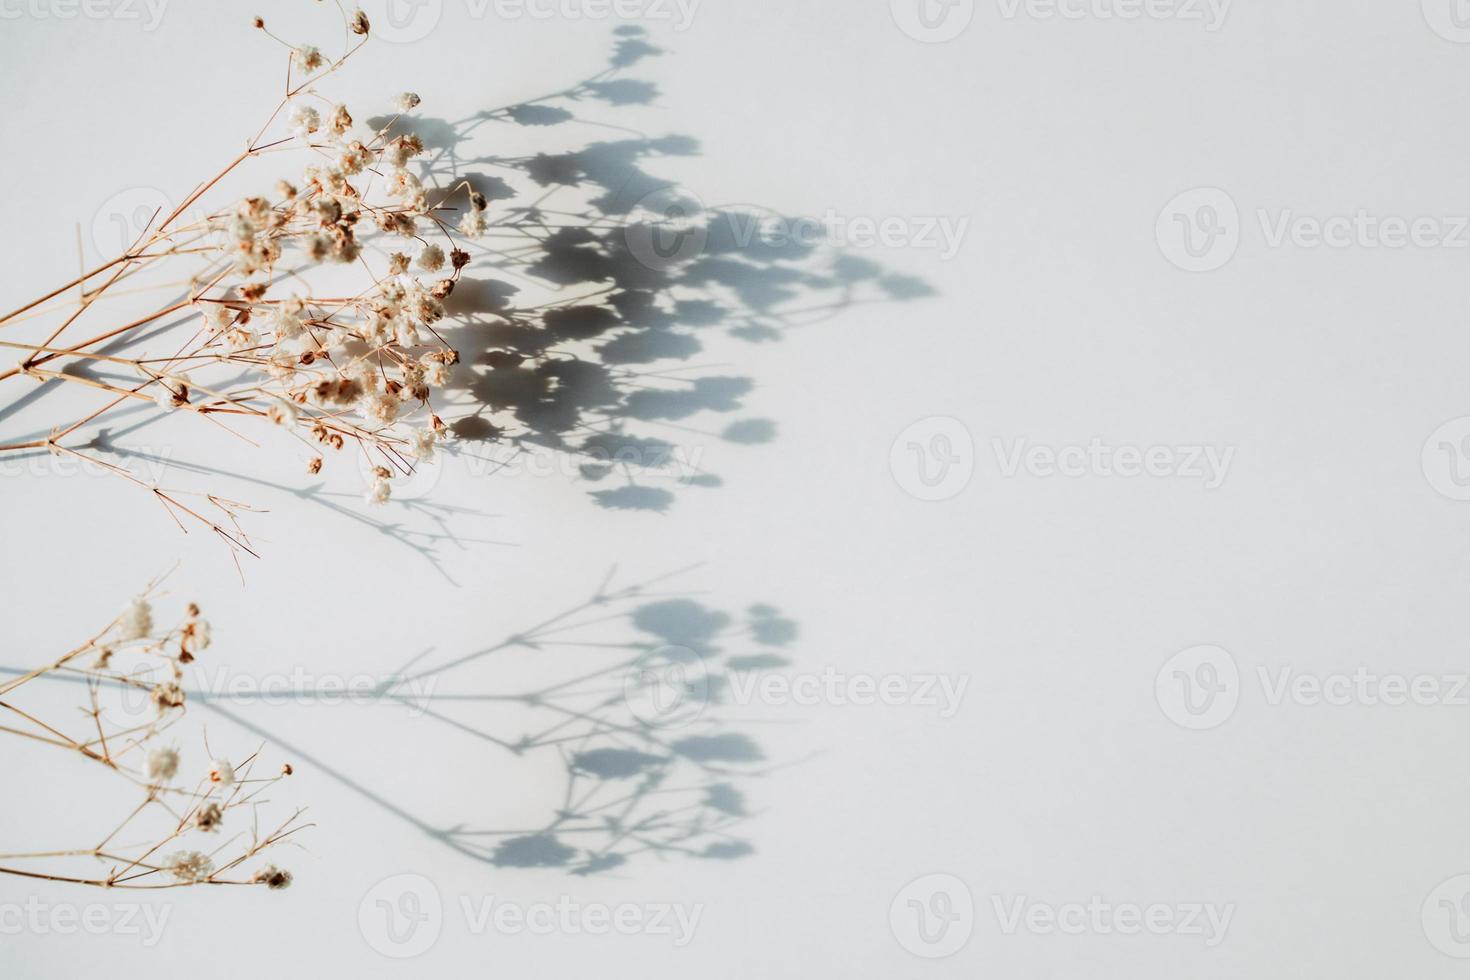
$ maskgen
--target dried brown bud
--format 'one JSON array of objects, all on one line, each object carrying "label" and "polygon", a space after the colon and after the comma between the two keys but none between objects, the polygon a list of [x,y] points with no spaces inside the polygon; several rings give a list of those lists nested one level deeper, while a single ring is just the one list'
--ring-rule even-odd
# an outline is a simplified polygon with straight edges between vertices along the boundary
[{"label": "dried brown bud", "polygon": [[318,456],[312,458],[307,465],[307,470],[309,474],[315,475],[320,473],[323,465],[323,461],[322,457]]},{"label": "dried brown bud", "polygon": [[443,279],[436,282],[431,290],[431,294],[437,299],[443,299],[447,297],[452,293],[455,284],[453,279]]},{"label": "dried brown bud", "polygon": [[370,25],[369,19],[361,9],[356,9],[352,15],[350,21],[350,29],[356,34],[365,36],[369,33]]},{"label": "dried brown bud", "polygon": [[468,252],[456,248],[451,251],[450,259],[452,266],[455,270],[461,269],[469,263],[471,258]]},{"label": "dried brown bud", "polygon": [[284,763],[282,769],[282,776],[289,776],[293,774],[294,770],[292,766],[288,763]]},{"label": "dried brown bud", "polygon": [[485,211],[488,207],[488,202],[484,195],[477,191],[471,191],[471,204],[475,211]]},{"label": "dried brown bud", "polygon": [[265,23],[262,17],[258,16],[253,18],[253,26],[258,29],[265,29]]},{"label": "dried brown bud", "polygon": [[266,283],[250,283],[240,288],[240,293],[243,298],[251,303],[262,299],[270,286]]}]

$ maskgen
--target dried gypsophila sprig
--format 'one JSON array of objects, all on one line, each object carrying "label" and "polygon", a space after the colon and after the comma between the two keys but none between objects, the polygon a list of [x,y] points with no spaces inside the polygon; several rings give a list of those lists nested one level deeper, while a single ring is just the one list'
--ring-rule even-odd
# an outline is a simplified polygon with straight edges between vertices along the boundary
[{"label": "dried gypsophila sprig", "polygon": [[[164,737],[187,713],[187,697],[181,683],[187,666],[211,645],[211,627],[192,603],[177,626],[161,629],[155,622],[151,586],[102,631],[52,663],[30,670],[0,685],[0,712],[12,721],[0,726],[0,735],[11,735],[76,753],[139,788],[144,799],[93,846],[0,854],[0,874],[111,888],[166,888],[202,884],[255,884],[278,890],[291,884],[292,873],[256,860],[304,828],[300,809],[266,833],[258,826],[264,791],[294,771],[287,763],[273,777],[255,777],[258,751],[237,765],[218,757],[190,780],[179,749]],[[68,732],[66,722],[42,720],[40,708],[20,706],[17,691],[45,678],[83,682],[88,696],[80,732]],[[113,710],[120,698],[148,704],[143,718],[114,719]],[[97,861],[109,867],[105,874],[71,870],[70,865]],[[145,834],[147,844],[123,844],[121,836]]]},{"label": "dried gypsophila sprig", "polygon": [[[416,134],[393,131],[401,115],[420,105],[419,95],[407,91],[394,100],[396,115],[374,132],[358,134],[347,106],[326,102],[313,85],[338,69],[367,41],[371,26],[365,13],[342,11],[349,43],[341,56],[330,61],[315,47],[282,41],[257,16],[254,26],[289,49],[286,91],[280,104],[242,153],[159,221],[157,215],[124,254],[0,318],[3,327],[75,287],[82,290],[77,307],[40,343],[0,342],[0,346],[26,351],[21,362],[0,377],[80,384],[103,392],[106,404],[78,420],[54,427],[48,437],[0,445],[0,453],[40,449],[93,462],[152,492],[179,523],[202,522],[237,549],[253,553],[235,518],[245,505],[206,495],[223,520],[182,502],[180,493],[149,485],[126,470],[81,452],[84,430],[122,406],[151,405],[164,412],[188,412],[220,425],[235,415],[279,424],[312,448],[307,472],[321,471],[324,452],[355,444],[377,468],[367,499],[378,504],[391,497],[391,480],[431,457],[450,432],[431,406],[431,392],[447,385],[458,355],[434,328],[470,254],[455,245],[455,235],[476,238],[487,229],[488,201],[465,183],[449,190],[447,200],[463,193],[467,206],[453,230],[442,213],[456,209],[430,203],[429,191],[408,167],[425,148]],[[185,298],[84,340],[69,343],[61,337],[116,284],[179,261],[203,262]],[[310,153],[314,160],[289,179],[275,180],[270,194],[251,196],[187,222],[181,217],[246,160],[292,148]],[[188,339],[167,356],[125,356],[98,351],[99,344],[137,335],[167,316],[196,312],[179,334]],[[277,282],[332,264],[367,270],[367,281],[321,293],[272,295]],[[61,369],[57,362],[130,370],[135,378],[109,381]],[[265,135],[283,114],[293,134],[265,142]],[[367,246],[386,254],[385,269],[372,269]],[[225,369],[243,373],[243,380],[218,381]],[[421,232],[442,237],[443,245],[422,238]]]}]

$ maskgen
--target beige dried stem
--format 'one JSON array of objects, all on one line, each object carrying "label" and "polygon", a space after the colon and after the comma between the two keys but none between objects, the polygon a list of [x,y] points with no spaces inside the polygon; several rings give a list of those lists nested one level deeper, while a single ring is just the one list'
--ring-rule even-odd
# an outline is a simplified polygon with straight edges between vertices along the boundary
[{"label": "beige dried stem", "polygon": [[[262,885],[276,890],[290,885],[292,874],[260,859],[304,828],[299,809],[281,821],[260,825],[268,803],[262,794],[293,771],[287,764],[269,776],[257,776],[258,751],[235,765],[223,758],[191,766],[169,737],[187,714],[187,697],[181,683],[187,667],[210,646],[210,627],[192,603],[177,626],[159,629],[154,620],[152,585],[124,613],[86,641],[55,660],[0,683],[0,733],[68,752],[130,784],[142,796],[137,804],[89,845],[0,854],[0,874],[111,888],[171,888],[195,885]],[[65,721],[29,700],[53,707],[57,701],[51,684],[43,696],[38,681],[71,681],[87,692],[79,720]]]},{"label": "beige dried stem", "polygon": [[[256,445],[230,423],[273,423],[310,448],[307,469],[318,473],[327,452],[355,446],[373,474],[367,498],[377,504],[390,498],[393,478],[412,472],[450,433],[431,405],[435,390],[445,386],[458,355],[434,328],[469,256],[456,242],[486,232],[488,201],[466,185],[446,189],[447,199],[466,203],[454,228],[447,218],[460,208],[429,203],[429,189],[407,168],[424,146],[412,133],[389,134],[420,102],[413,92],[397,97],[390,122],[373,132],[359,128],[347,107],[324,98],[316,85],[343,67],[367,40],[371,27],[362,12],[340,9],[346,38],[341,55],[330,60],[313,46],[288,44],[255,20],[262,33],[289,50],[284,95],[245,149],[166,214],[155,214],[124,253],[0,316],[0,332],[49,321],[31,340],[0,338],[0,349],[15,351],[18,361],[0,372],[0,383],[75,387],[98,399],[96,407],[50,426],[47,436],[0,444],[0,454],[40,450],[88,461],[153,495],[182,527],[204,525],[238,552],[254,553],[236,518],[247,506],[215,495],[161,488],[86,451],[96,429],[125,407],[190,415]],[[146,276],[188,285],[184,294],[122,323],[107,322],[101,301]],[[309,161],[280,178],[280,170],[253,186],[270,189],[219,205],[205,203],[226,178],[245,179],[244,165],[290,152]],[[305,290],[281,295],[283,282]]]}]

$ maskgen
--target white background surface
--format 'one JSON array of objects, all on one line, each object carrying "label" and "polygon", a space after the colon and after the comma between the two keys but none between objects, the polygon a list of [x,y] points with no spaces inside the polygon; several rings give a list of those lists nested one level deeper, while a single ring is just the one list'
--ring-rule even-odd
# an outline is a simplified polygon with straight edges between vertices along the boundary
[{"label": "white background surface", "polygon": [[[724,486],[682,490],[667,514],[601,511],[574,478],[479,478],[450,468],[432,499],[476,511],[452,519],[469,544],[440,547],[441,572],[374,528],[261,486],[223,478],[211,487],[271,510],[251,519],[265,552],[240,581],[218,544],[178,532],[151,502],[100,478],[8,473],[3,485],[3,662],[24,667],[52,656],[105,620],[149,578],[180,560],[171,587],[202,604],[216,628],[215,662],[247,675],[293,670],[388,673],[427,648],[443,659],[487,646],[588,598],[613,564],[627,583],[703,563],[671,584],[724,612],[766,601],[800,624],[788,671],[965,675],[970,687],[954,718],[922,706],[742,708],[769,760],[791,765],[749,782],[751,856],[728,861],[643,856],[601,877],[493,867],[455,853],[304,762],[282,800],[310,804],[313,829],[289,892],[193,890],[166,893],[172,916],[156,948],[127,935],[0,935],[0,967],[7,976],[155,975],[160,968],[217,975],[795,977],[799,976],[1450,977],[1463,968],[1425,938],[1420,908],[1439,883],[1470,869],[1467,707],[1269,705],[1256,669],[1446,675],[1470,671],[1463,630],[1470,506],[1438,495],[1421,467],[1421,447],[1444,421],[1468,415],[1465,248],[1271,248],[1256,212],[1449,218],[1465,213],[1465,86],[1470,50],[1436,36],[1415,3],[1238,2],[1219,31],[1182,20],[1042,19],[982,1],[963,35],[944,45],[911,40],[877,0],[704,0],[687,31],[650,20],[651,39],[669,52],[631,72],[660,85],[653,105],[616,111],[619,125],[698,138],[702,154],[658,164],[708,202],[755,202],[788,214],[969,218],[963,249],[949,262],[922,248],[859,253],[931,284],[933,299],[856,307],[758,346],[707,333],[702,361],[757,380],[740,416],[776,420],[774,443],[736,447],[714,437],[730,418],[694,418],[683,434]],[[75,234],[115,192],[150,185],[176,197],[231,156],[276,98],[280,61],[237,4],[174,1],[159,24],[26,15],[0,23],[8,152],[0,160],[7,221],[0,303],[8,309],[75,269]],[[561,767],[553,757],[520,759],[391,709],[298,705],[239,714],[438,824],[542,821],[559,802]],[[610,21],[471,18],[460,0],[445,0],[442,22],[419,44],[370,46],[334,90],[360,111],[407,87],[447,119],[537,96],[593,71],[607,55]],[[696,940],[678,949],[665,937],[471,935],[458,898],[704,903]],[[1095,436],[1111,445],[1234,447],[1232,467],[1218,490],[1189,479],[1002,475],[991,440],[1082,445]],[[1202,936],[1004,934],[992,903],[1214,903],[1235,909],[1225,940],[1210,949]],[[420,958],[397,963],[374,952],[358,928],[359,903],[377,881],[406,871],[429,877],[448,906],[440,940]],[[975,899],[974,936],[953,958],[929,962],[908,953],[889,930],[889,903],[911,879],[938,871],[963,879]],[[1241,210],[1239,252],[1221,270],[1191,275],[1169,264],[1155,239],[1155,220],[1171,197],[1200,185],[1225,189]],[[1205,643],[1230,650],[1242,673],[1239,709],[1214,730],[1187,732],[1159,710],[1154,678],[1172,654]],[[916,501],[889,472],[890,445],[907,426],[930,415],[958,418],[974,438],[974,480],[950,501]],[[37,826],[86,827],[90,797],[21,790],[67,779],[67,763],[5,747],[3,833],[28,840]],[[297,39],[331,17],[304,4],[260,4],[273,29]],[[296,486],[300,460],[239,449],[230,468]],[[567,133],[489,129],[478,152],[526,153]],[[114,900],[6,879],[0,903]],[[526,660],[475,677],[482,689],[539,676]],[[212,742],[257,737],[205,714]],[[196,435],[159,435],[182,459]],[[347,478],[341,506],[365,514]]]}]

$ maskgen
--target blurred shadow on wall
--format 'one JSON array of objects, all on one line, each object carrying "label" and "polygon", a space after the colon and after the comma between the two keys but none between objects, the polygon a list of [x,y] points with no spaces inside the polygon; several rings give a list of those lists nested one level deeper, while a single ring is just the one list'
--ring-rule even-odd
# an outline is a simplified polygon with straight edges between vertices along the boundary
[{"label": "blurred shadow on wall", "polygon": [[[189,697],[292,754],[305,770],[323,773],[421,832],[470,857],[501,868],[550,868],[581,876],[629,866],[640,857],[734,860],[755,852],[743,826],[755,813],[746,800],[750,782],[800,760],[772,761],[751,731],[753,723],[736,717],[735,683],[745,686],[760,672],[786,666],[798,625],[768,605],[754,605],[733,614],[663,585],[681,572],[614,589],[611,572],[589,599],[494,644],[430,667],[414,661],[372,695],[377,703],[403,706],[478,746],[502,750],[538,766],[555,765],[565,786],[559,805],[531,825],[505,826],[472,817],[444,827],[424,818],[387,786],[370,784],[335,764],[328,749],[292,743],[210,692],[190,691]],[[477,665],[487,677],[515,657],[533,657],[537,683],[528,689],[476,691],[468,688]],[[475,750],[447,755],[424,744],[458,771],[474,768]],[[309,701],[317,692],[303,689],[292,696]]]},{"label": "blurred shadow on wall", "polygon": [[[552,454],[576,477],[597,485],[589,494],[596,506],[612,510],[667,511],[680,488],[718,488],[721,478],[702,467],[705,445],[747,446],[770,442],[778,435],[775,420],[741,415],[755,379],[696,363],[712,330],[753,344],[780,340],[787,331],[824,320],[856,305],[912,300],[932,293],[927,284],[827,246],[822,225],[745,205],[707,206],[697,195],[644,169],[661,159],[695,155],[699,143],[684,135],[653,137],[587,117],[587,110],[647,105],[659,92],[651,82],[621,76],[625,70],[662,53],[638,26],[619,27],[615,49],[606,69],[559,92],[455,121],[413,118],[402,125],[421,136],[432,151],[420,174],[426,185],[441,187],[440,206],[463,210],[470,190],[485,196],[493,220],[475,258],[488,258],[495,276],[465,275],[448,298],[450,343],[462,354],[455,389],[464,397],[451,424],[466,454],[493,448],[507,466],[522,452]],[[534,127],[552,132],[594,126],[619,132],[618,138],[527,156],[461,156],[461,148],[494,126]],[[723,422],[705,422],[705,413],[733,417]]]},{"label": "blurred shadow on wall", "polygon": [[[646,170],[662,159],[695,155],[699,144],[689,136],[648,136],[588,115],[650,104],[659,94],[654,83],[623,76],[628,69],[662,53],[638,26],[618,28],[613,55],[603,70],[558,92],[454,121],[415,117],[401,124],[421,136],[430,152],[416,165],[447,219],[465,208],[470,187],[489,202],[490,224],[447,302],[444,336],[462,355],[442,413],[458,437],[448,451],[473,476],[506,475],[520,467],[587,483],[591,502],[606,510],[666,513],[680,491],[719,488],[722,479],[704,465],[709,446],[758,446],[778,438],[777,421],[743,414],[756,380],[698,360],[714,331],[751,344],[768,343],[858,305],[907,301],[932,294],[927,284],[825,244],[820,224],[747,205],[708,206],[687,190]],[[315,504],[328,513],[372,527],[420,555],[442,573],[439,548],[477,543],[457,527],[477,512],[437,505],[425,492],[396,493],[385,514],[404,513],[424,526],[369,514],[321,479],[299,487],[264,481],[243,468],[168,460],[130,443],[136,432],[163,417],[146,406],[116,411],[117,424],[87,448],[183,471],[229,476]],[[569,148],[523,156],[464,156],[464,148],[496,127],[535,128],[538,146],[591,127],[617,135],[605,140],[566,139]],[[178,326],[180,321],[101,347],[108,354]],[[84,364],[69,369],[110,382],[109,368]],[[383,459],[413,481],[405,459]]]}]

